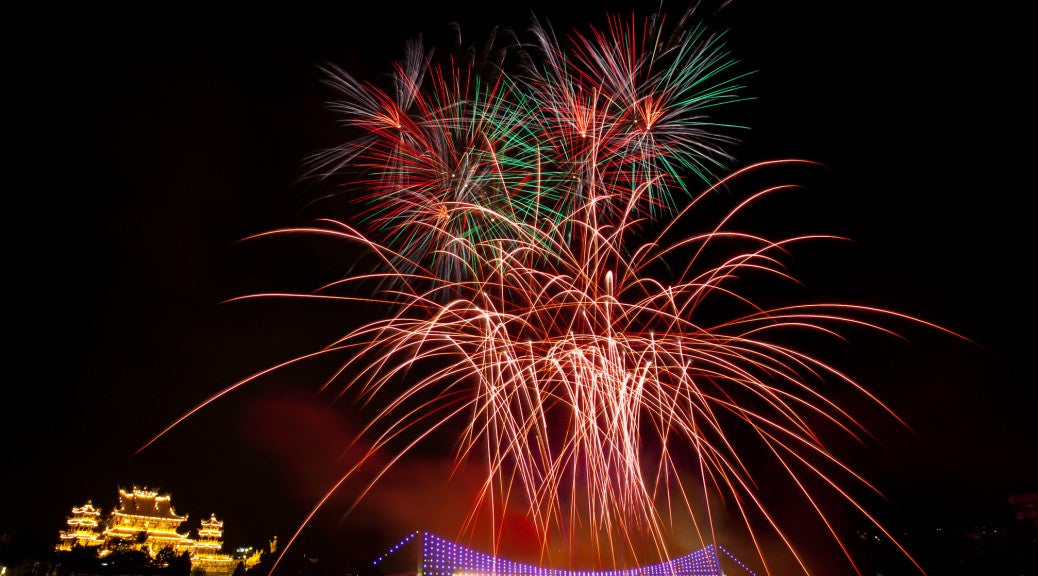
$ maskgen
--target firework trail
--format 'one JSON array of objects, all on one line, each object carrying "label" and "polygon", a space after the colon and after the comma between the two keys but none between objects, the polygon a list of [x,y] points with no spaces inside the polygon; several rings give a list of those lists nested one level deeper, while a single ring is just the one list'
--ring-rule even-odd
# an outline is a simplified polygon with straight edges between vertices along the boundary
[{"label": "firework trail", "polygon": [[[716,543],[715,516],[730,513],[741,519],[768,574],[762,535],[776,535],[808,574],[794,541],[760,498],[761,467],[744,457],[748,443],[774,465],[853,563],[853,559],[810,485],[824,485],[886,533],[853,493],[874,488],[830,451],[823,439],[834,430],[856,438],[868,431],[821,386],[839,383],[885,409],[880,400],[824,359],[790,344],[798,333],[838,337],[848,330],[869,329],[891,334],[890,322],[933,325],[895,312],[841,303],[764,305],[744,288],[776,280],[794,281],[785,267],[790,247],[826,236],[765,237],[733,227],[736,216],[785,185],[756,191],[697,234],[682,234],[704,204],[747,174],[806,161],[774,162],[740,169],[691,195],[692,182],[711,182],[729,156],[727,127],[706,116],[714,107],[738,100],[739,80],[722,40],[699,25],[664,31],[662,16],[644,21],[609,19],[607,29],[572,34],[568,52],[549,26],[534,22],[532,43],[510,47],[522,63],[513,75],[505,73],[506,50],[436,58],[418,42],[411,43],[387,91],[328,66],[328,81],[343,97],[332,106],[360,137],[312,159],[316,174],[349,174],[362,207],[359,226],[328,219],[309,227],[268,232],[259,236],[302,233],[330,236],[365,247],[383,265],[369,273],[351,275],[301,297],[361,301],[386,307],[387,316],[358,327],[323,349],[272,368],[221,391],[159,433],[159,437],[208,403],[272,371],[319,356],[342,355],[346,358],[324,387],[377,409],[360,434],[372,447],[320,501],[300,528],[375,454],[392,449],[394,457],[358,495],[361,500],[394,463],[435,434],[457,431],[456,462],[480,462],[486,472],[466,529],[473,529],[482,510],[496,518],[516,502],[528,510],[547,547],[549,534],[592,540],[604,565],[644,553],[645,541],[657,557],[668,557],[667,538],[674,529],[692,530],[703,543]],[[675,510],[693,511],[691,527],[674,527]],[[722,495],[726,510],[715,510],[710,495]]]},{"label": "firework trail", "polygon": [[[590,534],[608,558],[630,552],[621,548],[647,537],[664,557],[672,506],[689,508],[722,493],[757,541],[753,518],[763,517],[765,525],[797,554],[793,542],[757,495],[759,465],[743,459],[748,437],[770,456],[827,526],[830,519],[804,484],[805,476],[823,482],[871,519],[844,482],[872,487],[828,450],[823,439],[833,428],[856,437],[868,432],[853,416],[821,392],[823,382],[839,382],[882,407],[880,400],[824,360],[785,344],[796,331],[838,336],[843,328],[865,328],[889,333],[889,320],[928,324],[891,311],[839,303],[817,303],[765,308],[739,294],[736,286],[763,275],[792,281],[782,264],[791,245],[828,237],[802,236],[773,240],[725,226],[737,213],[784,186],[755,193],[706,232],[669,241],[662,236],[628,253],[629,234],[638,228],[636,218],[593,229],[579,213],[549,234],[513,220],[510,242],[489,241],[465,251],[481,258],[466,268],[465,280],[446,280],[426,270],[423,274],[389,272],[395,287],[381,301],[396,308],[389,317],[358,327],[322,352],[347,354],[349,359],[327,385],[341,385],[338,393],[381,407],[361,434],[374,439],[371,455],[407,438],[399,457],[432,433],[462,428],[455,451],[458,461],[485,458],[484,491],[472,509],[504,510],[514,498],[525,504],[542,534]],[[324,227],[270,232],[326,234],[367,245],[388,264],[400,256],[346,225],[328,221]],[[675,258],[686,265],[668,281],[646,273]],[[715,541],[710,508],[694,528],[701,542]],[[330,298],[351,284],[384,276],[378,274],[335,282],[317,294]],[[718,310],[743,311],[707,324],[698,319]],[[573,243],[572,237],[590,238],[595,250]],[[713,255],[716,243],[741,247]]]},{"label": "firework trail", "polygon": [[[358,200],[364,207],[359,218],[374,238],[397,251],[394,262],[402,270],[429,269],[438,277],[455,279],[478,258],[460,251],[478,249],[484,242],[510,239],[513,220],[544,229],[571,222],[574,212],[594,210],[592,217],[615,221],[626,210],[658,217],[676,212],[675,189],[688,196],[684,173],[692,173],[708,184],[731,156],[720,146],[736,141],[725,133],[739,127],[716,124],[706,114],[711,108],[740,100],[740,75],[728,74],[738,62],[729,55],[721,35],[708,34],[702,26],[665,32],[662,18],[647,18],[643,26],[613,18],[607,31],[594,30],[571,37],[577,51],[568,57],[549,26],[534,22],[533,42],[497,48],[491,40],[482,51],[437,57],[417,40],[408,45],[404,59],[394,67],[391,91],[359,80],[336,66],[327,66],[327,83],[343,96],[331,105],[343,124],[359,134],[354,140],[312,158],[312,172],[324,175],[348,173]],[[514,53],[516,74],[509,76],[500,67]]]},{"label": "firework trail", "polygon": [[[553,154],[554,166],[560,171],[569,194],[561,195],[572,204],[563,208],[565,215],[580,207],[580,200],[594,202],[597,209],[632,210],[656,217],[673,215],[676,210],[675,188],[688,193],[685,174],[692,174],[708,185],[724,161],[733,160],[722,146],[736,141],[724,131],[742,127],[718,124],[705,113],[718,105],[739,101],[743,74],[728,75],[737,64],[726,49],[722,35],[709,34],[703,26],[675,30],[665,36],[662,18],[648,18],[639,30],[635,21],[610,18],[606,32],[592,28],[587,34],[574,33],[570,39],[574,49],[570,57],[562,49],[551,27],[534,21],[533,35],[546,64],[528,80],[532,95],[542,113],[539,133]],[[632,195],[640,199],[630,203]]]}]

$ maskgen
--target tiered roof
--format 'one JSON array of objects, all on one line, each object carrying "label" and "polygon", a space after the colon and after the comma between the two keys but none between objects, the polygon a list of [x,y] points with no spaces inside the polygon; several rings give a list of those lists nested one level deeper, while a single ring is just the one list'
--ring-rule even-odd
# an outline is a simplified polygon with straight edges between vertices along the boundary
[{"label": "tiered roof", "polygon": [[130,491],[119,488],[119,507],[116,513],[124,515],[138,516],[183,522],[187,520],[187,515],[181,516],[176,514],[171,504],[170,495],[161,495],[156,491],[151,491],[146,488],[142,489],[135,487]]},{"label": "tiered roof", "polygon": [[69,529],[60,533],[60,540],[56,548],[60,551],[69,551],[76,545],[99,546],[102,558],[119,547],[128,546],[145,552],[154,557],[161,550],[172,549],[177,553],[186,552],[190,554],[193,571],[202,571],[208,576],[231,576],[237,564],[244,563],[246,569],[256,566],[262,554],[258,551],[238,556],[222,553],[223,522],[214,515],[201,521],[197,539],[190,538],[189,534],[176,532],[177,528],[188,520],[188,515],[178,515],[172,506],[170,495],[134,486],[130,491],[119,487],[119,505],[109,514],[103,534],[99,529],[101,512],[88,501],[83,507],[74,507],[67,521]]}]

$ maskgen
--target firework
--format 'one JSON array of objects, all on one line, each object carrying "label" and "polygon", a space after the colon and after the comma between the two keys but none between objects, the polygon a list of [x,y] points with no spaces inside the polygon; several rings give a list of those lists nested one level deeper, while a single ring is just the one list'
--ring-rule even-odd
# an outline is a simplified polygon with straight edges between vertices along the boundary
[{"label": "firework", "polygon": [[[879,399],[827,361],[790,343],[797,333],[832,336],[861,328],[889,333],[891,321],[933,325],[895,312],[841,303],[767,305],[740,288],[774,280],[794,280],[785,268],[791,246],[828,236],[766,237],[732,226],[737,215],[786,186],[757,190],[696,234],[683,233],[705,203],[749,173],[808,161],[771,162],[739,170],[690,195],[692,180],[712,181],[731,141],[704,113],[737,98],[738,76],[726,76],[734,64],[719,37],[693,25],[663,34],[662,18],[651,18],[642,26],[612,18],[607,28],[571,35],[572,53],[562,49],[551,28],[535,22],[533,46],[514,46],[527,64],[507,75],[500,58],[436,59],[416,41],[395,69],[393,90],[385,91],[328,66],[328,81],[345,97],[333,106],[359,138],[314,158],[315,170],[326,175],[349,173],[363,207],[359,226],[334,220],[262,234],[310,233],[363,245],[383,266],[336,281],[304,297],[384,305],[387,316],[357,327],[325,348],[285,364],[333,354],[346,358],[324,386],[376,409],[360,434],[372,447],[315,507],[300,528],[374,455],[391,449],[394,455],[357,497],[363,498],[392,465],[436,433],[457,433],[456,460],[478,462],[486,473],[466,528],[473,530],[479,511],[524,506],[547,544],[550,534],[587,535],[607,563],[646,544],[665,559],[676,510],[686,510],[698,540],[716,544],[714,495],[723,496],[729,513],[741,518],[767,570],[760,534],[776,534],[807,573],[794,542],[759,495],[761,466],[744,458],[748,442],[776,468],[854,563],[810,484],[825,485],[885,532],[853,492],[872,488],[821,441],[832,429],[855,437],[866,429],[821,386],[842,384],[884,409]],[[208,403],[284,364],[230,386],[175,422],[159,436]]]},{"label": "firework", "polygon": [[733,158],[724,148],[736,142],[726,131],[743,127],[721,124],[706,114],[721,105],[739,101],[743,74],[729,74],[738,63],[726,49],[722,34],[710,34],[702,25],[665,31],[663,17],[652,17],[639,28],[635,22],[610,17],[606,31],[591,28],[589,32],[571,34],[572,54],[563,51],[551,27],[535,21],[533,28],[536,44],[546,63],[526,80],[532,97],[540,110],[538,132],[552,154],[553,166],[561,174],[568,193],[558,195],[572,203],[562,209],[566,215],[580,208],[581,202],[594,202],[598,210],[608,209],[611,215],[626,209],[656,217],[671,216],[678,210],[674,190],[681,190],[688,196],[687,175],[693,175],[710,185],[717,169]]},{"label": "firework", "polygon": [[[507,241],[515,220],[543,229],[571,222],[573,212],[592,209],[603,219],[616,219],[624,209],[657,217],[676,211],[672,190],[688,191],[684,174],[692,173],[707,183],[730,156],[722,147],[736,141],[724,132],[735,127],[713,122],[706,113],[718,105],[740,100],[740,75],[728,74],[737,62],[727,52],[721,35],[708,34],[702,26],[664,31],[662,18],[647,18],[642,26],[611,18],[607,33],[594,29],[569,39],[576,49],[571,57],[561,46],[550,27],[534,22],[532,43],[503,45],[490,40],[481,51],[437,56],[418,41],[408,44],[404,59],[395,66],[390,91],[361,81],[336,66],[326,66],[326,83],[343,96],[330,106],[358,137],[312,158],[314,173],[348,178],[363,209],[358,218],[378,240],[396,250],[395,266],[412,270],[421,265],[440,277],[457,278],[478,256],[460,252],[479,248],[486,241]],[[501,66],[511,59],[518,61],[514,75],[505,74]]]},{"label": "firework", "polygon": [[[825,236],[802,236],[773,240],[725,226],[737,213],[783,186],[755,193],[705,232],[668,241],[669,231],[629,252],[630,233],[638,228],[635,218],[595,228],[579,212],[547,233],[513,221],[510,242],[487,241],[464,251],[480,258],[467,264],[465,280],[448,280],[431,273],[392,274],[396,288],[381,298],[394,312],[345,335],[321,353],[346,353],[348,358],[331,382],[344,394],[381,407],[362,433],[373,439],[372,454],[407,438],[398,458],[436,431],[461,429],[456,450],[458,460],[485,458],[484,490],[472,509],[505,509],[515,498],[525,504],[542,534],[574,534],[576,517],[606,553],[646,538],[664,558],[673,507],[709,502],[709,494],[723,494],[757,540],[753,519],[757,516],[797,554],[793,543],[756,494],[758,464],[743,459],[747,438],[765,450],[828,527],[828,517],[804,483],[805,476],[820,480],[868,517],[844,483],[850,481],[872,488],[828,450],[822,440],[832,428],[854,435],[866,429],[822,392],[822,382],[840,382],[881,406],[879,399],[822,359],[784,343],[794,331],[838,335],[843,326],[889,331],[879,319],[927,323],[886,310],[838,303],[817,303],[766,308],[739,294],[736,285],[761,276],[790,279],[782,264],[790,246]],[[366,245],[388,264],[400,256],[344,224],[328,222],[326,227],[278,231],[328,234]],[[646,273],[675,258],[685,267],[668,280]],[[697,537],[706,543],[715,541],[708,507],[705,519],[694,519]],[[383,276],[379,274],[336,282],[317,295],[331,298],[346,285]],[[704,323],[719,310],[733,311],[727,319]],[[715,244],[739,246],[713,257]],[[727,184],[744,170],[719,183]]]}]

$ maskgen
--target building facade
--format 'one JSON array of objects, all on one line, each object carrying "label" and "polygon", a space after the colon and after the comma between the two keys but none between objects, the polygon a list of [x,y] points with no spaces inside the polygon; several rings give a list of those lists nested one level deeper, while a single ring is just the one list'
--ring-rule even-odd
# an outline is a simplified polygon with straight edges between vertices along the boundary
[{"label": "building facade", "polygon": [[178,515],[173,508],[170,495],[134,486],[131,490],[119,489],[119,504],[105,517],[89,500],[84,506],[72,508],[72,513],[66,520],[67,528],[59,533],[58,551],[70,551],[76,547],[96,548],[100,558],[120,550],[139,550],[154,558],[164,550],[172,551],[175,555],[188,554],[191,560],[192,573],[203,573],[207,576],[230,576],[241,563],[247,571],[260,561],[262,552],[250,549],[240,554],[227,554],[223,552],[223,523],[213,513],[208,520],[202,520],[193,539],[189,531],[179,532],[188,520],[188,515]]},{"label": "building facade", "polygon": [[134,488],[130,492],[119,488],[119,506],[109,515],[106,528],[103,533],[104,540],[114,547],[136,549],[146,552],[153,557],[161,550],[170,548],[177,554],[194,551],[195,543],[187,533],[179,533],[177,529],[189,519],[187,515],[181,516],[176,514],[171,504],[170,495],[161,495],[156,491]]},{"label": "building facade", "polygon": [[59,543],[56,548],[60,551],[69,551],[76,546],[96,548],[101,546],[104,542],[104,538],[101,532],[101,511],[93,506],[92,501],[88,501],[83,507],[72,507],[72,514],[67,519],[67,529],[60,532],[59,537]]}]

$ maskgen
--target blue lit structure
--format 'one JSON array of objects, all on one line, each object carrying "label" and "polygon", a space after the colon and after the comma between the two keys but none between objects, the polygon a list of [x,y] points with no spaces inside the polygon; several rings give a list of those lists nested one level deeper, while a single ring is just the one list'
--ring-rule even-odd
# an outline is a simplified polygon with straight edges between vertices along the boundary
[{"label": "blue lit structure", "polygon": [[546,568],[506,560],[465,547],[431,533],[417,531],[410,534],[371,563],[376,566],[412,543],[417,553],[417,576],[730,576],[743,575],[758,576],[754,572],[722,546],[711,544],[697,551],[668,561],[643,567],[621,570],[597,571],[572,571]]}]

